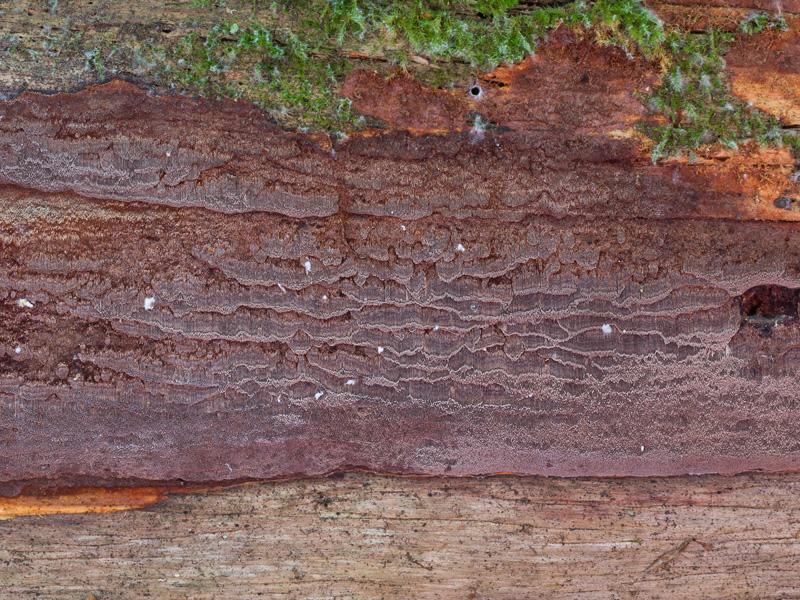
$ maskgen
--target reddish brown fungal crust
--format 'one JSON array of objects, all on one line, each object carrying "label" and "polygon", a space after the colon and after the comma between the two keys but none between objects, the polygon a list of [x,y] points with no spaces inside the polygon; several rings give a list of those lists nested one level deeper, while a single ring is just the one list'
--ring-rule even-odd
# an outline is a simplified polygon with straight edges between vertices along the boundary
[{"label": "reddish brown fungal crust", "polygon": [[[0,179],[47,191],[73,190],[90,197],[145,201],[181,206],[200,206],[224,212],[273,211],[300,218],[335,214],[338,202],[336,194],[315,189],[311,177],[303,176],[303,171],[314,172],[313,164],[300,165],[313,157],[317,144],[303,137],[287,135],[250,104],[230,101],[221,102],[159,97],[126,82],[118,81],[93,87],[79,93],[48,96],[27,93],[1,107],[3,144],[0,153]],[[272,173],[281,160],[291,159],[300,171],[291,182],[278,182]],[[280,144],[269,144],[277,138]]]},{"label": "reddish brown fungal crust", "polygon": [[444,133],[468,129],[467,116],[470,109],[466,98],[466,90],[458,93],[428,88],[405,74],[387,79],[375,72],[359,70],[351,73],[347,76],[340,93],[351,100],[354,108],[364,114],[384,120],[393,128],[404,130],[417,134]]},{"label": "reddish brown fungal crust", "polygon": [[[314,475],[358,466],[382,472],[463,475],[508,472],[560,475],[641,475],[800,468],[798,322],[792,314],[767,325],[743,318],[741,296],[756,286],[800,287],[799,213],[764,200],[790,185],[791,157],[774,150],[654,166],[634,141],[597,133],[599,117],[582,127],[535,128],[415,137],[402,133],[352,140],[326,151],[304,136],[285,133],[243,103],[196,101],[155,96],[117,82],[72,95],[22,97],[0,105],[0,265],[0,482],[122,480],[207,482]],[[514,73],[507,98],[537,97],[538,79]]]},{"label": "reddish brown fungal crust", "polygon": [[589,37],[579,40],[567,28],[563,27],[553,33],[547,42],[538,47],[535,55],[512,67],[502,66],[481,78],[486,85],[485,93],[473,103],[474,109],[499,125],[518,131],[534,131],[547,130],[558,136],[561,129],[569,130],[569,135],[626,130],[648,113],[633,93],[637,91],[646,91],[658,83],[659,79],[655,66],[641,59],[634,60],[626,55],[621,49],[593,44]]},{"label": "reddish brown fungal crust", "polygon": [[[120,81],[77,93],[46,96],[27,94],[0,106],[0,182],[48,192],[72,191],[87,197],[151,203],[177,207],[198,207],[226,213],[269,212],[295,218],[329,217],[338,213],[415,219],[438,214],[444,217],[521,220],[533,215],[599,217],[684,217],[800,219],[800,213],[771,206],[776,181],[791,194],[796,184],[789,181],[795,163],[788,151],[751,152],[747,157],[764,175],[738,189],[716,184],[742,171],[741,159],[728,162],[729,154],[688,167],[679,160],[655,169],[635,138],[560,127],[487,132],[483,137],[459,132],[446,136],[411,137],[401,134],[356,139],[327,150],[303,135],[285,133],[246,103],[159,97]],[[521,78],[518,83],[535,95],[542,81]],[[575,107],[562,102],[558,108],[563,123]],[[681,175],[691,171],[689,183]]]}]

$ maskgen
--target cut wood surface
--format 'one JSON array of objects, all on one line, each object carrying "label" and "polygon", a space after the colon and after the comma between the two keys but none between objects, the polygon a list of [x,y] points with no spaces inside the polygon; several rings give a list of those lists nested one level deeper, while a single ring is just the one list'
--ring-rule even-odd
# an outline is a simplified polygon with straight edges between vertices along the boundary
[{"label": "cut wood surface", "polygon": [[120,513],[20,518],[0,523],[0,599],[55,598],[60,600],[165,598],[222,599],[280,598],[287,599],[571,599],[788,599],[800,597],[800,475],[705,476],[658,479],[577,479],[498,477],[480,480],[391,478],[351,473],[343,477],[246,486],[195,495],[176,495],[147,509]]}]

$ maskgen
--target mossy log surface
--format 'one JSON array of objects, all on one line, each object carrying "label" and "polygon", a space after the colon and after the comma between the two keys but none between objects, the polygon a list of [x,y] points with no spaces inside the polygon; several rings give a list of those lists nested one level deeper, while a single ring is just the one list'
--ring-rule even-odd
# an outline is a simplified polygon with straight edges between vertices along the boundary
[{"label": "mossy log surface", "polygon": [[[796,469],[800,464],[798,436],[800,239],[795,160],[787,149],[744,144],[737,151],[710,147],[693,160],[677,158],[652,164],[646,142],[630,125],[647,114],[635,94],[659,81],[652,64],[562,29],[525,62],[483,75],[478,96],[428,88],[407,76],[390,80],[359,70],[348,76],[342,90],[359,110],[388,122],[389,130],[363,132],[346,141],[285,131],[246,101],[193,99],[156,94],[120,80],[74,93],[25,93],[0,105],[0,181],[2,187],[2,345],[0,478],[11,494],[25,484],[60,485],[120,481],[205,483],[316,475],[357,467],[400,474],[475,475],[505,472],[556,475],[651,475]],[[463,121],[471,110],[484,115],[481,127]]]},{"label": "mossy log surface", "polygon": [[[666,81],[661,61],[610,44],[596,32],[559,27],[523,61],[485,71],[412,53],[405,73],[396,70],[391,53],[408,47],[352,48],[335,59],[346,63],[317,113],[268,112],[239,93],[217,99],[182,96],[153,57],[172,58],[187,31],[210,31],[249,6],[256,21],[272,9],[259,2],[24,2],[0,9],[0,375],[0,597],[9,598],[685,598],[799,598],[797,488],[800,483],[800,212],[797,159],[789,147],[731,136],[672,159],[661,156],[641,126],[682,128],[680,109],[672,122],[642,103]],[[744,117],[761,110],[781,137],[800,126],[798,3],[784,2],[781,16],[757,1],[647,3],[664,22],[691,31],[735,31],[758,10],[782,26],[730,39],[724,78]],[[230,68],[221,75],[224,93],[253,82],[250,74]],[[330,130],[299,130],[323,119]],[[448,85],[434,84],[446,69]]]},{"label": "mossy log surface", "polygon": [[[520,64],[483,73],[469,92],[430,88],[409,75],[387,79],[371,71],[351,71],[340,90],[355,109],[386,124],[344,140],[285,131],[245,100],[186,100],[118,81],[56,96],[27,92],[0,104],[0,181],[2,187],[2,345],[0,477],[11,494],[27,484],[58,486],[117,481],[210,483],[320,474],[357,467],[392,473],[474,475],[503,472],[563,475],[642,475],[796,469],[800,463],[797,306],[800,268],[795,160],[788,150],[746,143],[736,150],[708,147],[692,160],[678,158],[651,164],[647,140],[631,126],[648,115],[637,94],[660,83],[656,64],[562,28]],[[740,93],[756,86],[765,109],[778,105],[784,125],[793,126],[790,86],[796,37],[790,14],[790,30],[747,39],[729,53]],[[127,11],[84,7],[122,28],[163,14],[132,4]],[[42,90],[58,90],[75,71],[44,72],[6,72],[8,86],[26,76]],[[37,13],[17,11],[15,24],[30,23]]]}]

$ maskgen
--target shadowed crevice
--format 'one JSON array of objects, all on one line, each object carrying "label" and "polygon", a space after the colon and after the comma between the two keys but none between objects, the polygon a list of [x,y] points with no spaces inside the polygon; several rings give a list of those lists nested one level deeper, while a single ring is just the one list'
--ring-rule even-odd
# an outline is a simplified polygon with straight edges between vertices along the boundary
[{"label": "shadowed crevice", "polygon": [[796,320],[798,316],[798,304],[800,304],[800,289],[794,289],[780,285],[768,284],[750,288],[737,299],[740,306],[743,324],[751,324],[760,328],[766,333],[770,333],[774,326],[790,321]]}]

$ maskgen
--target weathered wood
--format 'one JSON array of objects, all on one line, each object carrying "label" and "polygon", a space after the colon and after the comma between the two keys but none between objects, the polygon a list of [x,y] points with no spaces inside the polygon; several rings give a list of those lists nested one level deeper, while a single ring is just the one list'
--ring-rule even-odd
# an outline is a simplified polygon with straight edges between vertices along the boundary
[{"label": "weathered wood", "polygon": [[20,518],[0,523],[0,598],[81,599],[93,594],[101,600],[151,597],[209,599],[283,598],[288,599],[490,599],[529,598],[574,600],[636,598],[790,599],[800,597],[800,475],[764,475],[688,477],[661,479],[562,479],[502,477],[481,480],[392,478],[354,474],[345,477],[248,486],[190,496],[175,496],[148,509],[121,513]]}]

